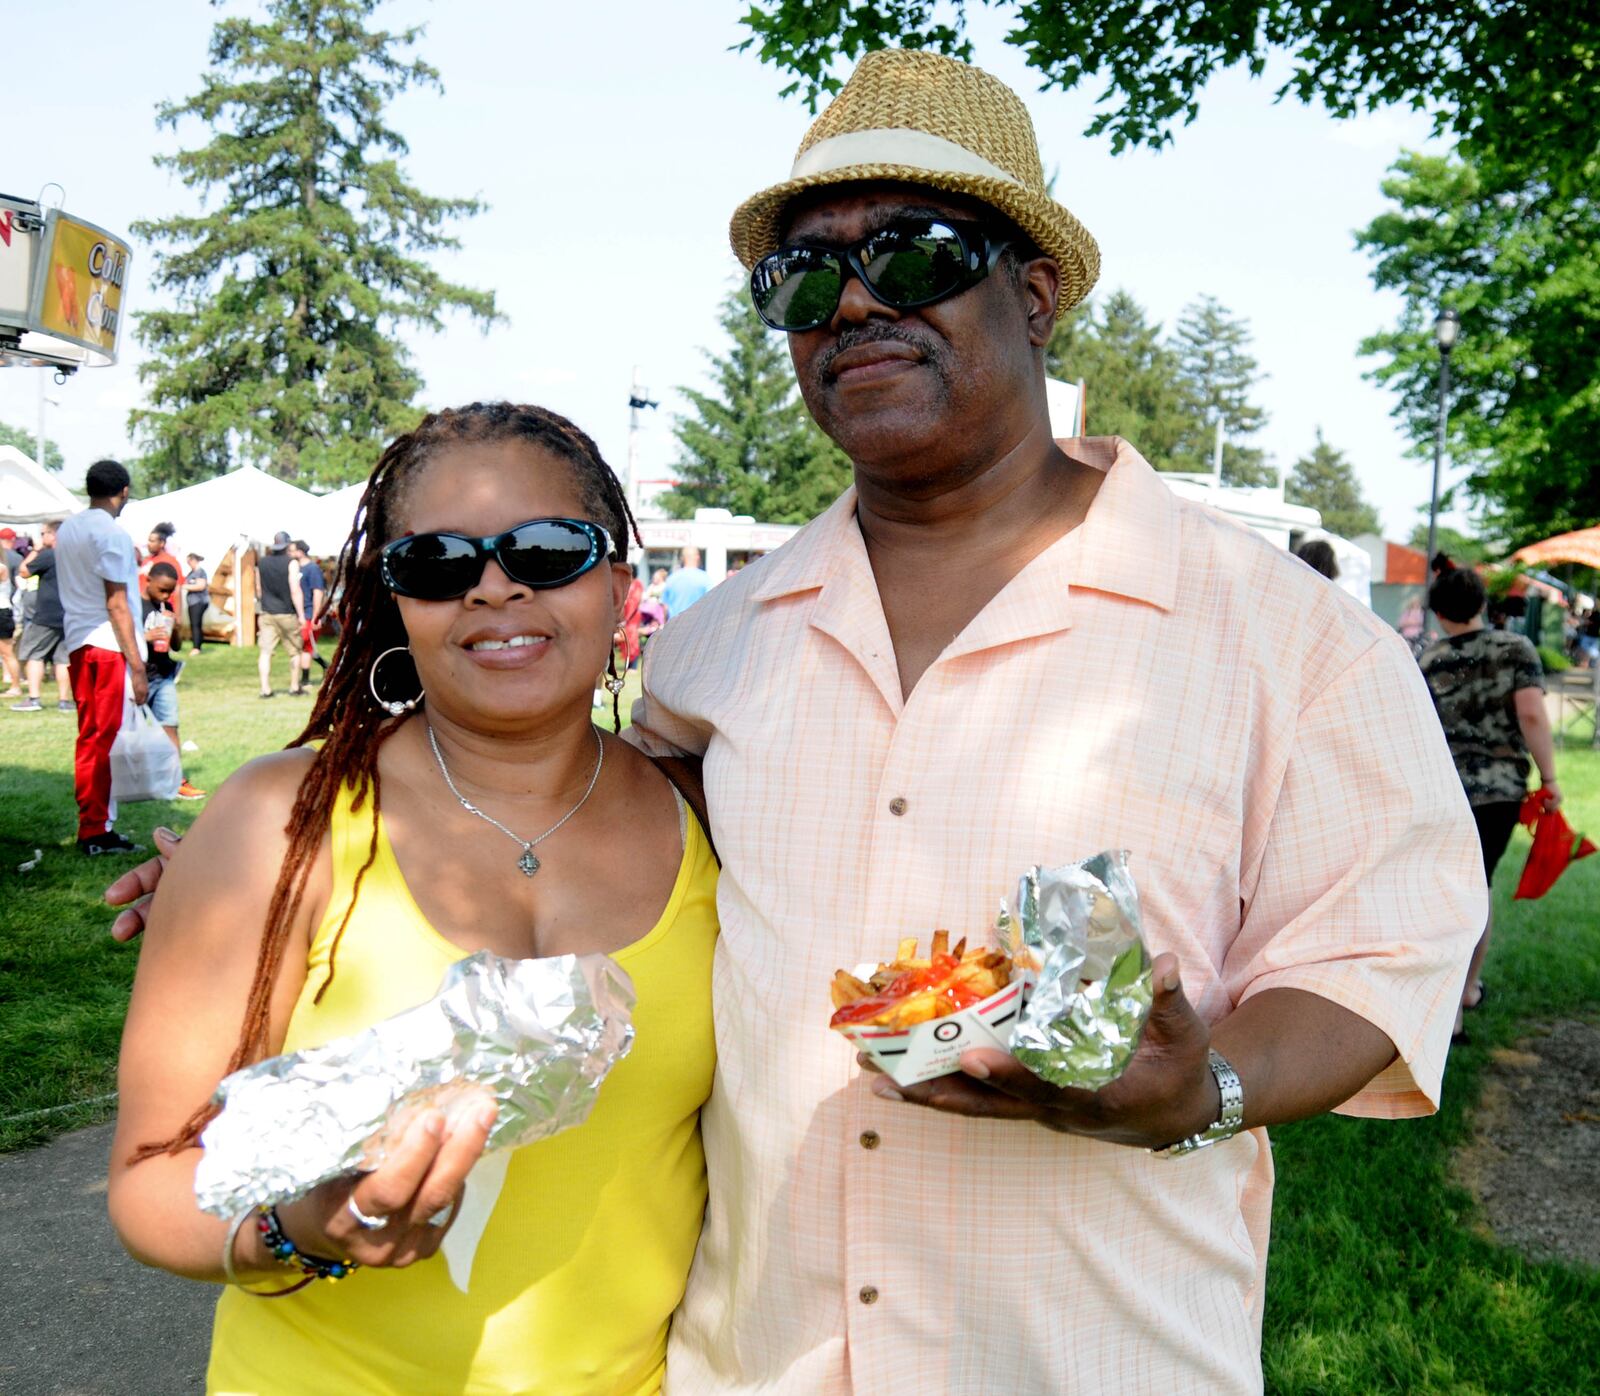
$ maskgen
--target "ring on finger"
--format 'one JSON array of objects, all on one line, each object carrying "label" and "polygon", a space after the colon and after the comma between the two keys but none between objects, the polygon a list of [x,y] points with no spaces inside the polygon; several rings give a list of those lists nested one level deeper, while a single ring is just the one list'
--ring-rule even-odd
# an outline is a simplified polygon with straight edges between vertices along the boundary
[{"label": "ring on finger", "polygon": [[386,1228],[391,1220],[388,1215],[371,1215],[362,1210],[357,1203],[352,1193],[347,1199],[346,1208],[350,1215],[363,1230],[374,1231]]},{"label": "ring on finger", "polygon": [[456,1203],[452,1200],[428,1218],[427,1223],[430,1227],[442,1228],[448,1225],[455,1211]]}]

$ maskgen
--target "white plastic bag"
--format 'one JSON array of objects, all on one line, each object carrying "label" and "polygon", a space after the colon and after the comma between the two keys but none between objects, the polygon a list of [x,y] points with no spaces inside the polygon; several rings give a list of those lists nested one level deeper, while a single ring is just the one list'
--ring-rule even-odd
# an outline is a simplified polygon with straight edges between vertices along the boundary
[{"label": "white plastic bag", "polygon": [[148,706],[136,706],[130,700],[126,705],[122,726],[111,750],[112,798],[115,802],[176,799],[182,780],[181,756]]}]

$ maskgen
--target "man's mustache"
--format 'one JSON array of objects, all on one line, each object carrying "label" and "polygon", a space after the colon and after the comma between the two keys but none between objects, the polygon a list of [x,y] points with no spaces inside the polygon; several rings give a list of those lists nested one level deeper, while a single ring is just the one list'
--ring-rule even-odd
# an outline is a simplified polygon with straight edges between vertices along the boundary
[{"label": "man's mustache", "polygon": [[824,382],[832,379],[832,366],[838,356],[848,350],[867,344],[890,342],[902,343],[914,348],[925,361],[934,361],[938,354],[938,348],[931,338],[901,324],[882,321],[874,321],[860,326],[848,326],[840,332],[834,344],[821,354],[817,363],[817,374]]}]

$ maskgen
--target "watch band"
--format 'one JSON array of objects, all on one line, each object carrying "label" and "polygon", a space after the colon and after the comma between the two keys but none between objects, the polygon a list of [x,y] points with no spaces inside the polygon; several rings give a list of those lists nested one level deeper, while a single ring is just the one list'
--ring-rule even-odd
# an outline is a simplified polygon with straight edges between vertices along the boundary
[{"label": "watch band", "polygon": [[1209,1052],[1209,1066],[1220,1091],[1221,1103],[1218,1119],[1205,1130],[1168,1146],[1149,1151],[1157,1157],[1172,1158],[1184,1156],[1232,1137],[1242,1129],[1244,1096],[1240,1078],[1225,1058],[1213,1048]]}]

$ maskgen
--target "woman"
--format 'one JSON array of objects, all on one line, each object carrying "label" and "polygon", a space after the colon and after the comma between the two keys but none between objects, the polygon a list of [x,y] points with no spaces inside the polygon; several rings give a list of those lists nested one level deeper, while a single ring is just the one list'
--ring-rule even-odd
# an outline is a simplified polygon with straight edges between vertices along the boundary
[{"label": "woman", "polygon": [[23,697],[21,670],[15,654],[15,638],[17,631],[15,603],[18,591],[18,584],[4,558],[0,558],[0,662],[7,684],[5,691],[0,693],[0,698]]},{"label": "woman", "polygon": [[243,1063],[351,1033],[431,996],[448,964],[479,948],[519,957],[607,951],[630,973],[638,996],[634,1051],[607,1078],[588,1123],[516,1152],[462,1295],[433,1255],[443,1234],[428,1218],[454,1201],[493,1121],[492,1109],[448,1128],[436,1111],[420,1119],[377,1172],[324,1185],[270,1219],[308,1264],[355,1261],[364,1268],[336,1285],[323,1280],[273,1303],[231,1286],[219,1303],[209,1378],[212,1390],[255,1393],[654,1392],[660,1387],[668,1318],[681,1295],[706,1195],[697,1113],[711,1085],[710,961],[714,940],[715,863],[699,825],[650,761],[590,723],[593,677],[605,667],[630,577],[623,560],[631,518],[618,483],[587,437],[562,418],[535,408],[480,404],[431,416],[388,448],[373,473],[345,555],[344,631],[307,728],[290,750],[250,762],[223,786],[173,859],[152,909],[125,1033],[110,1202],[114,1225],[137,1258],[184,1275],[269,1291],[296,1283],[300,1270],[273,1259],[255,1223],[231,1227],[195,1208],[193,1140],[218,1079]]},{"label": "woman", "polygon": [[[1435,560],[1429,604],[1445,636],[1425,650],[1419,660],[1479,832],[1486,881],[1492,886],[1495,870],[1508,845],[1527,792],[1530,756],[1537,766],[1544,810],[1558,809],[1563,797],[1556,781],[1553,736],[1544,702],[1543,668],[1536,649],[1526,637],[1484,627],[1485,587],[1471,568],[1458,568],[1442,553]],[[1492,913],[1473,952],[1456,1018],[1454,1041],[1465,1041],[1464,1013],[1480,1007],[1487,993],[1482,971],[1492,927]]]},{"label": "woman", "polygon": [[201,555],[191,552],[187,556],[188,571],[184,581],[184,588],[191,640],[191,655],[199,655],[203,649],[203,625],[205,612],[209,604],[209,579]]},{"label": "woman", "polygon": [[185,580],[184,568],[180,565],[176,556],[170,550],[170,541],[176,530],[171,522],[158,522],[147,535],[147,552],[140,562],[139,572],[141,592],[152,566],[158,563],[165,563],[171,566],[178,575],[181,587]]},{"label": "woman", "polygon": [[631,582],[624,602],[621,627],[624,641],[621,647],[626,668],[630,669],[638,664],[641,656],[640,631],[642,622],[641,609],[644,598],[644,584],[636,576]]}]

